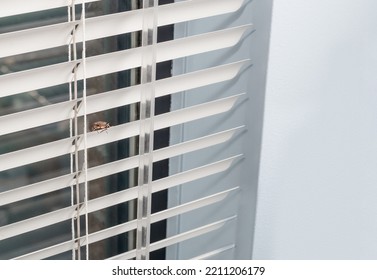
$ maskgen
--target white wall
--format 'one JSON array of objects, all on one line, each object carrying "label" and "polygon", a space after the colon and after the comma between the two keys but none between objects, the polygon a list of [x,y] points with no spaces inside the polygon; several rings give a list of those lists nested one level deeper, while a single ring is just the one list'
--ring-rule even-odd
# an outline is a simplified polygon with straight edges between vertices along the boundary
[{"label": "white wall", "polygon": [[377,259],[377,0],[274,0],[265,105],[263,136],[257,205],[253,259]]}]

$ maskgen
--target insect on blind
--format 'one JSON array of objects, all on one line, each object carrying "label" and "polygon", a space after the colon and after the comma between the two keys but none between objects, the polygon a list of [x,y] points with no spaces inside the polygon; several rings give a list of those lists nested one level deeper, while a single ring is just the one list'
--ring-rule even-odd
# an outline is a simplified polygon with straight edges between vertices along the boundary
[{"label": "insect on blind", "polygon": [[[231,92],[231,85],[251,63],[247,58],[235,58],[231,56],[232,50],[239,47],[251,30],[251,24],[234,26],[228,21],[249,3],[242,0],[189,0],[185,1],[87,0],[3,0],[0,15],[0,119],[2,126],[0,133],[0,259],[149,259],[155,253],[182,244],[194,242],[199,238],[233,226],[237,219],[236,211],[207,222],[198,218],[195,227],[173,227],[183,215],[213,210],[212,206],[219,207],[229,199],[236,200],[239,187],[235,185],[217,189],[205,185],[206,178],[231,172],[232,168],[243,156],[239,152],[219,158],[215,157],[197,166],[185,166],[178,164],[184,155],[204,155],[217,145],[226,149],[245,128],[242,123],[224,129],[216,123],[233,115],[239,105],[245,98],[243,92]],[[210,190],[187,201],[170,199],[192,182],[200,182],[201,187]],[[225,21],[213,30],[206,30],[204,24],[202,33],[190,34],[186,23],[202,24],[213,18]],[[183,127],[188,124],[213,123],[213,129],[202,135],[183,135]],[[190,69],[187,58],[205,59],[213,54],[220,54],[222,58],[202,69]],[[235,247],[234,241],[225,244],[191,258],[207,258]],[[184,32],[166,40],[161,37],[167,27],[183,28]],[[199,93],[200,97],[196,103],[190,104],[185,97]],[[221,94],[206,95],[207,89],[219,86]],[[170,197],[165,204],[160,201],[161,195]],[[156,143],[164,137],[168,140],[162,145]],[[161,106],[169,109],[161,112]],[[167,68],[169,75],[162,74]]]}]

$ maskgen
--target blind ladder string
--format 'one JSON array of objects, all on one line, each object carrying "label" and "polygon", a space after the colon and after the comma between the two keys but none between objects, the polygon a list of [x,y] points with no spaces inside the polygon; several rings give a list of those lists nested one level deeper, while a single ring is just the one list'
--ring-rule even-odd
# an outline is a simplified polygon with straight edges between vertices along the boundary
[{"label": "blind ladder string", "polygon": [[[71,9],[71,4],[70,0],[68,0],[67,6],[67,10],[68,22],[72,22]],[[74,231],[75,225],[75,220],[73,217],[71,220],[71,230],[72,240],[76,239],[75,238],[75,229]],[[70,153],[70,173],[73,174],[74,170],[73,159],[74,161],[73,155],[74,154]],[[70,62],[72,61],[71,56],[72,55],[71,40],[68,45],[68,61]],[[70,117],[69,124],[70,138],[74,137],[73,136],[73,125],[72,120]],[[69,100],[71,101],[73,100],[72,91],[72,81],[70,81],[69,84]],[[74,188],[72,184],[71,187],[71,205],[74,205]],[[75,259],[75,248],[72,248],[72,259]]]},{"label": "blind ladder string", "polygon": [[137,205],[137,220],[136,243],[136,259],[149,260],[150,242],[150,229],[151,211],[153,158],[154,119],[155,95],[156,61],[157,27],[157,16],[158,0],[143,0],[143,16],[142,45],[143,51],[142,56],[141,79],[142,89],[141,89],[140,112],[139,157],[138,180],[139,187]]},{"label": "blind ladder string", "polygon": [[[70,93],[71,97],[76,101],[73,110],[74,115],[73,120],[73,131],[71,129],[71,133],[73,132],[74,138],[74,161],[72,161],[74,168],[75,192],[71,195],[75,196],[73,203],[73,205],[76,205],[76,212],[73,218],[74,222],[73,223],[72,233],[75,241],[75,246],[73,250],[73,259],[81,260],[80,240],[81,236],[80,213],[80,206],[81,202],[80,193],[80,186],[79,179],[80,175],[79,162],[79,141],[80,139],[78,131],[78,87],[77,72],[79,63],[77,63],[77,54],[76,31],[78,26],[76,23],[71,33],[72,36],[70,44],[73,46],[69,48],[70,54],[69,60],[76,62],[76,63],[72,71],[72,79],[70,83]],[[73,1],[69,5],[69,16],[72,22],[76,22],[76,17],[75,0],[71,0]],[[73,98],[72,96],[73,91]]]},{"label": "blind ladder string", "polygon": [[86,11],[85,0],[83,0],[82,5],[82,13],[81,18],[83,34],[82,58],[83,76],[83,97],[82,97],[84,116],[83,124],[84,158],[83,168],[84,174],[84,196],[85,218],[85,239],[86,259],[89,260],[89,231],[88,202],[89,198],[88,185],[88,172],[87,174],[88,169],[87,138],[87,129],[88,131],[87,122],[87,92],[86,75],[87,77],[86,70]]}]

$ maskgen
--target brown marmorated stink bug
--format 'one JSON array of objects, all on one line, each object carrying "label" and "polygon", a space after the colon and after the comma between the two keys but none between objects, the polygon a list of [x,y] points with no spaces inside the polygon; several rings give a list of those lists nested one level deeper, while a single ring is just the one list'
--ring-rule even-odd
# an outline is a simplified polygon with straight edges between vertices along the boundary
[{"label": "brown marmorated stink bug", "polygon": [[98,122],[94,122],[91,127],[91,131],[98,131],[96,132],[100,133],[104,131],[108,132],[107,131],[107,129],[110,128],[110,124],[108,122],[102,121],[96,121]]}]

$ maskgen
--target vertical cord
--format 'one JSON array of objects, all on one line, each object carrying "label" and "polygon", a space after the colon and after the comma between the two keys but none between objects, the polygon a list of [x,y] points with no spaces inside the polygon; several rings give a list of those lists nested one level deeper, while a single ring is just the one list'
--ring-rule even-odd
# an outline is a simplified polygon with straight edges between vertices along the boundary
[{"label": "vertical cord", "polygon": [[143,18],[142,41],[143,54],[142,54],[141,77],[142,90],[141,90],[140,113],[139,157],[138,180],[139,187],[138,192],[137,219],[136,246],[136,259],[141,259],[145,260],[149,259],[150,233],[151,199],[152,198],[151,191],[153,163],[153,158],[152,154],[153,150],[154,125],[155,90],[156,68],[156,55],[157,33],[157,16],[158,0],[143,0]]},{"label": "vertical cord", "polygon": [[[72,240],[76,239],[75,238],[75,220],[73,217],[71,220],[71,224]],[[70,0],[67,6],[68,23],[72,21],[71,12],[71,5]],[[74,167],[73,160],[73,156],[71,152],[70,155],[70,173],[73,174]],[[71,42],[69,42],[68,47],[68,61],[71,62],[71,57],[72,53]],[[69,101],[73,100],[72,91],[72,81],[70,81],[69,84]],[[69,123],[70,138],[74,137],[73,136],[73,125],[71,117]],[[74,188],[72,184],[71,187],[71,205],[74,205]],[[76,259],[75,249],[76,248],[72,248],[72,259]]]},{"label": "vertical cord", "polygon": [[[78,253],[74,255],[75,259],[81,259],[81,250],[80,239],[81,235],[80,216],[80,184],[79,179],[80,175],[79,162],[79,140],[80,138],[78,132],[78,85],[77,72],[79,64],[77,61],[77,53],[76,36],[76,32],[78,25],[75,23],[75,25],[71,32],[72,38],[70,44],[72,45],[70,61],[74,61],[76,63],[72,71],[73,75],[70,85],[70,91],[72,96],[72,82],[73,84],[73,99],[76,101],[73,109],[74,111],[73,129],[74,141],[74,161],[71,162],[74,166],[75,191],[73,195],[75,198],[72,204],[76,205],[76,213],[74,217],[75,224],[73,229],[74,239],[76,242],[74,250]],[[76,18],[75,1],[73,0],[70,7],[71,17],[70,15],[71,21],[76,22]]]},{"label": "vertical cord", "polygon": [[83,38],[82,61],[83,69],[83,96],[82,98],[84,114],[83,126],[84,146],[84,161],[83,165],[84,177],[84,196],[85,218],[85,229],[86,259],[89,260],[89,242],[88,238],[89,234],[88,208],[88,199],[89,199],[87,175],[88,166],[87,147],[87,102],[86,67],[86,15],[85,0],[83,0],[82,7],[82,14],[81,18],[82,22]]},{"label": "vertical cord", "polygon": [[[133,220],[137,212],[136,209],[137,202],[133,200],[128,202],[128,219]],[[136,241],[136,236],[133,231],[129,231],[127,235],[127,248],[134,248]],[[137,113],[137,105],[135,104],[130,106],[130,110],[129,115],[130,117],[129,122],[138,120]],[[138,47],[139,35],[136,33],[130,33],[130,47],[133,48]],[[130,172],[128,181],[130,186],[135,184],[138,175],[134,172]],[[137,69],[132,69],[130,73],[131,85],[137,80],[138,73]],[[135,154],[138,147],[136,141],[130,141],[130,145],[129,150],[130,148],[130,154]],[[131,5],[130,9],[135,10],[140,8],[140,4],[139,0],[131,0]]]},{"label": "vertical cord", "polygon": [[[77,53],[77,48],[76,33],[78,26],[76,19],[75,0],[73,0],[68,5],[68,22],[75,22],[75,25],[71,33],[72,37],[68,49],[69,61],[73,61],[76,63],[72,71],[73,75],[72,79],[69,85],[69,90],[70,100],[75,100],[73,124],[71,119],[70,122],[70,136],[74,136],[74,157],[71,152],[71,173],[75,173],[75,187],[71,186],[71,201],[72,205],[76,205],[76,213],[72,220],[72,237],[76,242],[72,252],[72,258],[81,260],[81,231],[80,214],[83,209],[85,210],[85,233],[86,259],[89,259],[89,247],[88,236],[89,232],[88,217],[88,200],[87,165],[87,104],[86,75],[86,29],[85,20],[86,16],[85,11],[85,0],[82,3],[81,23],[83,32],[83,45],[81,62],[78,62]],[[82,63],[83,73],[83,89],[82,104],[84,113],[83,136],[84,147],[83,151],[84,155],[83,163],[81,171],[79,167],[79,153],[80,137],[78,129],[78,113],[79,109],[78,88],[78,73],[79,65]],[[81,204],[80,191],[80,176],[83,175],[84,189],[84,200]]]}]

